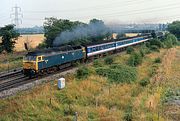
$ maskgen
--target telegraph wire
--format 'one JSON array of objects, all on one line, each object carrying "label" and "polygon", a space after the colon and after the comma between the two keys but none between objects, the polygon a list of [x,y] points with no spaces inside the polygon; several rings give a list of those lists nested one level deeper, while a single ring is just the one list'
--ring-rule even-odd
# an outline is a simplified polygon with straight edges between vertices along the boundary
[{"label": "telegraph wire", "polygon": [[[103,9],[112,8],[112,6],[110,5],[119,5],[116,3],[112,3],[114,4],[110,3],[112,4],[105,4],[108,6],[103,5],[105,6],[99,6],[89,7],[76,9],[66,10],[56,10],[48,11],[50,10],[40,11],[25,11],[23,12],[30,13],[34,13],[38,14],[39,12],[39,14],[48,13],[53,13],[66,12],[79,11],[83,11],[81,10],[85,11],[90,9],[91,10],[92,9],[93,10],[97,9],[95,10],[99,9]],[[133,1],[135,0],[131,0],[123,3],[126,3],[124,4],[118,2],[119,4],[125,6],[123,5],[129,6],[130,5],[134,5],[132,4],[127,4],[131,2],[132,3],[138,4],[137,3],[138,1],[142,1],[138,3],[143,3],[143,1],[146,2],[144,1],[146,0],[139,0]],[[146,1],[147,2],[149,2],[154,1],[152,0],[150,1]],[[116,6],[118,7],[120,6]]]}]

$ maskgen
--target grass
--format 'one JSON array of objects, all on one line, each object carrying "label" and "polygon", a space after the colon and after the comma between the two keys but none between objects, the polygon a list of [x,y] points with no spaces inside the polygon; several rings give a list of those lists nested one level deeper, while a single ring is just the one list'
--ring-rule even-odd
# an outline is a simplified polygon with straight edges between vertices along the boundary
[{"label": "grass", "polygon": [[18,52],[21,51],[25,51],[24,44],[25,43],[27,43],[29,48],[31,49],[35,48],[41,43],[44,41],[44,35],[42,34],[37,34],[33,35],[21,35],[18,39],[17,41],[16,39],[16,42],[14,50]]},{"label": "grass", "polygon": [[[70,74],[66,75],[66,88],[62,90],[57,90],[57,81],[54,81],[54,84],[50,83],[44,84],[29,91],[19,93],[18,95],[5,99],[0,99],[0,108],[1,120],[7,120],[11,121],[16,120],[31,120],[33,121],[38,120],[69,121],[73,120],[75,112],[78,112],[78,121],[120,121],[126,119],[131,119],[137,121],[142,120],[140,121],[154,120],[165,121],[173,118],[171,113],[168,112],[172,107],[161,102],[164,92],[168,87],[172,89],[178,89],[179,85],[180,75],[180,55],[180,48],[177,48],[168,50],[162,48],[160,52],[154,52],[145,56],[143,60],[142,64],[136,67],[138,71],[138,79],[133,83],[122,83],[118,84],[114,83],[109,83],[108,79],[102,76],[98,76],[95,71],[95,67],[99,66],[99,62],[104,65],[104,59],[100,59],[95,65],[91,64],[87,65],[88,69],[90,69],[90,75],[80,80],[76,78],[74,74]],[[114,56],[113,55],[114,60],[113,64],[125,64],[130,56],[124,53]],[[145,86],[142,86],[138,83],[145,78],[149,78],[150,82]],[[151,70],[154,64],[157,66],[156,73],[150,76],[148,71]],[[158,57],[162,59],[162,63],[154,63],[154,60]],[[110,65],[105,65],[107,67]]]},{"label": "grass", "polygon": [[37,47],[38,45],[44,41],[44,35],[42,34],[37,34],[35,35],[21,35],[16,42],[14,50],[15,52],[12,54],[0,54],[0,72],[5,71],[7,71],[9,69],[13,69],[22,67],[22,60],[23,56],[26,52],[24,51],[26,51],[24,47],[24,43],[27,43],[29,48],[29,49],[33,49]]},{"label": "grass", "polygon": [[5,71],[7,71],[9,68],[9,70],[22,67],[22,63],[23,55],[26,53],[22,52],[21,53],[17,53],[5,54],[0,54],[0,59],[1,57],[0,62],[0,72]]}]

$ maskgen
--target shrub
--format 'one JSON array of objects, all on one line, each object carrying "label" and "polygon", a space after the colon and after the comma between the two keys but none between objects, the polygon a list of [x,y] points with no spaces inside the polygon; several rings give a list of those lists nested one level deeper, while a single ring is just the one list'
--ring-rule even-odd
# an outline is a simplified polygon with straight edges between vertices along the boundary
[{"label": "shrub", "polygon": [[178,41],[175,35],[171,34],[167,34],[166,39],[166,40],[170,40],[171,41],[173,45],[177,45],[178,43]]},{"label": "shrub", "polygon": [[112,64],[114,60],[113,59],[112,57],[106,57],[104,60],[105,64]]},{"label": "shrub", "polygon": [[150,42],[146,42],[145,45],[146,47],[150,48],[151,44],[150,46]]},{"label": "shrub", "polygon": [[87,77],[89,74],[89,69],[86,67],[81,67],[77,70],[76,77],[76,78],[81,79],[87,78]]},{"label": "shrub", "polygon": [[93,65],[95,67],[102,67],[103,66],[102,62],[101,62],[98,60],[94,60]]},{"label": "shrub", "polygon": [[39,49],[43,49],[47,47],[47,45],[44,41],[42,44],[41,42],[38,46]]},{"label": "shrub", "polygon": [[166,103],[170,100],[171,100],[174,95],[174,93],[172,89],[168,88],[164,90],[161,96],[161,99],[162,103]]},{"label": "shrub", "polygon": [[134,52],[134,48],[130,46],[131,47],[128,47],[126,51],[127,51],[127,54],[130,54]]},{"label": "shrub", "polygon": [[173,46],[172,40],[168,39],[167,41],[166,39],[164,43],[166,48],[172,48]]},{"label": "shrub", "polygon": [[145,54],[149,54],[151,52],[149,48],[148,48],[145,44],[141,46],[140,51],[139,51],[143,58],[145,55]]},{"label": "shrub", "polygon": [[157,73],[158,66],[156,65],[154,65],[150,68],[149,73],[150,78],[151,77]]},{"label": "shrub", "polygon": [[94,120],[98,118],[98,114],[94,112],[89,112],[88,115],[88,119],[90,120]]},{"label": "shrub", "polygon": [[159,57],[155,59],[154,62],[157,63],[161,63],[161,57],[160,59]]},{"label": "shrub", "polygon": [[141,48],[139,51],[140,54],[143,58],[145,55],[145,51]]},{"label": "shrub", "polygon": [[159,50],[158,46],[154,45],[153,44],[150,48],[150,50],[154,51],[159,52]]},{"label": "shrub", "polygon": [[126,109],[125,111],[124,118],[125,121],[132,121],[132,117],[133,119],[132,114],[132,105],[129,104]]},{"label": "shrub", "polygon": [[124,83],[129,83],[134,82],[137,78],[137,72],[135,68],[123,65],[113,65],[109,67],[104,67],[98,68],[96,69],[96,73],[102,76],[108,77],[107,78],[111,81],[109,82],[121,83],[126,82]]},{"label": "shrub", "polygon": [[142,63],[143,58],[140,53],[135,53],[131,54],[131,55],[128,60],[128,65],[132,66],[136,66]]},{"label": "shrub", "polygon": [[153,46],[155,45],[156,46],[159,48],[163,47],[163,46],[162,42],[158,39],[154,39],[150,41],[150,45]]},{"label": "shrub", "polygon": [[148,85],[150,82],[151,81],[147,78],[142,79],[139,83],[140,85],[144,87]]}]

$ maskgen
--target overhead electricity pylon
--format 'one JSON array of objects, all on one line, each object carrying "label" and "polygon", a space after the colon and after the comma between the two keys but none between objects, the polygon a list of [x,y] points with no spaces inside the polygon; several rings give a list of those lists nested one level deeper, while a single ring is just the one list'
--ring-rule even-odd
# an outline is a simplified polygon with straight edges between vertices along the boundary
[{"label": "overhead electricity pylon", "polygon": [[13,7],[12,8],[13,13],[10,14],[11,19],[12,18],[11,22],[13,23],[11,24],[15,24],[17,29],[18,27],[19,29],[19,25],[22,24],[22,19],[23,15],[21,11],[21,8],[16,5],[17,6]]}]

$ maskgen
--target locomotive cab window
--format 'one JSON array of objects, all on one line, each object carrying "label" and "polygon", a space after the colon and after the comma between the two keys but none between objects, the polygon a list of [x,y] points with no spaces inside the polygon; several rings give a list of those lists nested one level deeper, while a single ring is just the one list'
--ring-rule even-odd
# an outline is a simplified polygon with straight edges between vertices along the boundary
[{"label": "locomotive cab window", "polygon": [[38,61],[41,61],[42,59],[41,55],[39,58],[38,56]]},{"label": "locomotive cab window", "polygon": [[36,61],[36,56],[25,56],[24,59],[24,61]]}]

